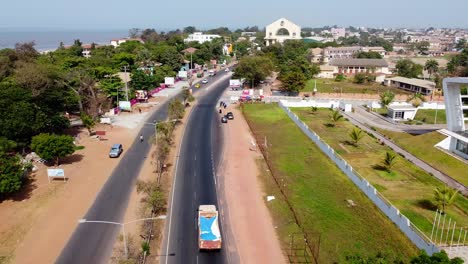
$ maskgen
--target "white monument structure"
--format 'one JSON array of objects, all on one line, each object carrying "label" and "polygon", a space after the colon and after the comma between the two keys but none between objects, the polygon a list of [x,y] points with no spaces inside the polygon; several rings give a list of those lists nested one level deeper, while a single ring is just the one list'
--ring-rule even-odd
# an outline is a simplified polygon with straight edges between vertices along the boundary
[{"label": "white monument structure", "polygon": [[267,46],[277,43],[282,43],[287,40],[297,40],[301,39],[301,27],[288,20],[284,18],[281,18],[266,27],[266,33],[265,40]]},{"label": "white monument structure", "polygon": [[468,94],[465,89],[461,88],[468,85],[468,78],[454,77],[456,78],[445,78],[443,81],[444,96],[446,113],[447,129],[440,130],[441,133],[448,136],[448,138],[436,145],[456,154],[461,157],[468,160],[468,131],[465,124],[468,120]]}]

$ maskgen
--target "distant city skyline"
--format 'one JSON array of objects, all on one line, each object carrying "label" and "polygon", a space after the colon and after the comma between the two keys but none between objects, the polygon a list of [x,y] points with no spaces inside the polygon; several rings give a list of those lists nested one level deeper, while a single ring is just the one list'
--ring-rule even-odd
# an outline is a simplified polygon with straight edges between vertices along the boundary
[{"label": "distant city skyline", "polygon": [[448,0],[435,4],[422,0],[396,0],[382,4],[378,4],[374,1],[364,0],[352,3],[339,0],[320,1],[316,0],[290,0],[286,2],[282,2],[275,0],[267,1],[263,0],[257,1],[238,0],[234,2],[207,0],[202,4],[191,1],[181,0],[177,2],[164,2],[141,0],[136,4],[121,0],[104,0],[100,1],[82,0],[71,5],[70,2],[56,0],[25,1],[9,1],[2,4],[3,11],[0,20],[0,29],[7,30],[45,30],[73,30],[110,29],[153,28],[164,31],[183,28],[187,26],[194,26],[202,30],[219,27],[226,27],[233,29],[255,26],[262,28],[279,18],[284,17],[303,27],[340,26],[346,26],[382,28],[425,28],[430,27],[445,28],[468,28],[468,20],[465,15],[468,8],[468,0]]}]

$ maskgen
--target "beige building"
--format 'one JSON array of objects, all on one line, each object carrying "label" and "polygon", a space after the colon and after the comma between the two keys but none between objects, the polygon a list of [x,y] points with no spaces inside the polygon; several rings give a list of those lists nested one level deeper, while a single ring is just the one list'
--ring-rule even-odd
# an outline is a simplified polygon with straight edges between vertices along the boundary
[{"label": "beige building", "polygon": [[431,81],[424,80],[411,78],[399,77],[400,76],[396,77],[385,79],[385,85],[390,86],[396,87],[410,92],[423,94],[424,95],[431,95],[433,92],[435,88],[435,83]]},{"label": "beige building", "polygon": [[383,59],[365,59],[349,58],[344,59],[331,59],[329,65],[337,67],[337,72],[346,75],[353,75],[357,73],[371,73],[379,75],[384,74],[390,74],[389,66],[387,62]]},{"label": "beige building", "polygon": [[301,39],[301,27],[288,20],[284,18],[281,18],[266,27],[266,32],[265,41],[267,46],[277,43],[282,43],[287,40],[297,40]]}]

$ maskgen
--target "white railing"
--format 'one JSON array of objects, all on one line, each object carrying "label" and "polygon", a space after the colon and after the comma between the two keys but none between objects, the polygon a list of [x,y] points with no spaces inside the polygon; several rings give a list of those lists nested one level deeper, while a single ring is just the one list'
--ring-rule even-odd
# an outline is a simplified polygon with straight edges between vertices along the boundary
[{"label": "white railing", "polygon": [[441,251],[425,234],[412,224],[410,220],[399,211],[393,204],[377,191],[375,187],[371,185],[368,181],[357,172],[331,147],[320,138],[320,136],[313,131],[295,114],[287,107],[282,104],[280,101],[279,105],[302,131],[328,156],[348,177],[360,190],[364,192],[369,199],[394,223],[398,226],[398,228],[420,249],[424,249],[429,255]]}]

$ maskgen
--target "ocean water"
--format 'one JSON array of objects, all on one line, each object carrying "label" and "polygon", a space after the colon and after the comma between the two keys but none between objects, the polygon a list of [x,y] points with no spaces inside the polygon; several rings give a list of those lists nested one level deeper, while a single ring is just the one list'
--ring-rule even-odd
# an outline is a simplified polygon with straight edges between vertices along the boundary
[{"label": "ocean water", "polygon": [[84,44],[90,43],[103,44],[110,44],[111,39],[128,37],[128,30],[49,30],[39,29],[35,30],[31,29],[26,30],[24,29],[19,30],[11,29],[4,29],[0,28],[0,49],[9,48],[14,48],[15,44],[33,41],[36,43],[35,48],[39,51],[43,51],[54,50],[59,47],[60,42],[62,42],[66,45],[72,45],[75,39],[79,39]]}]

